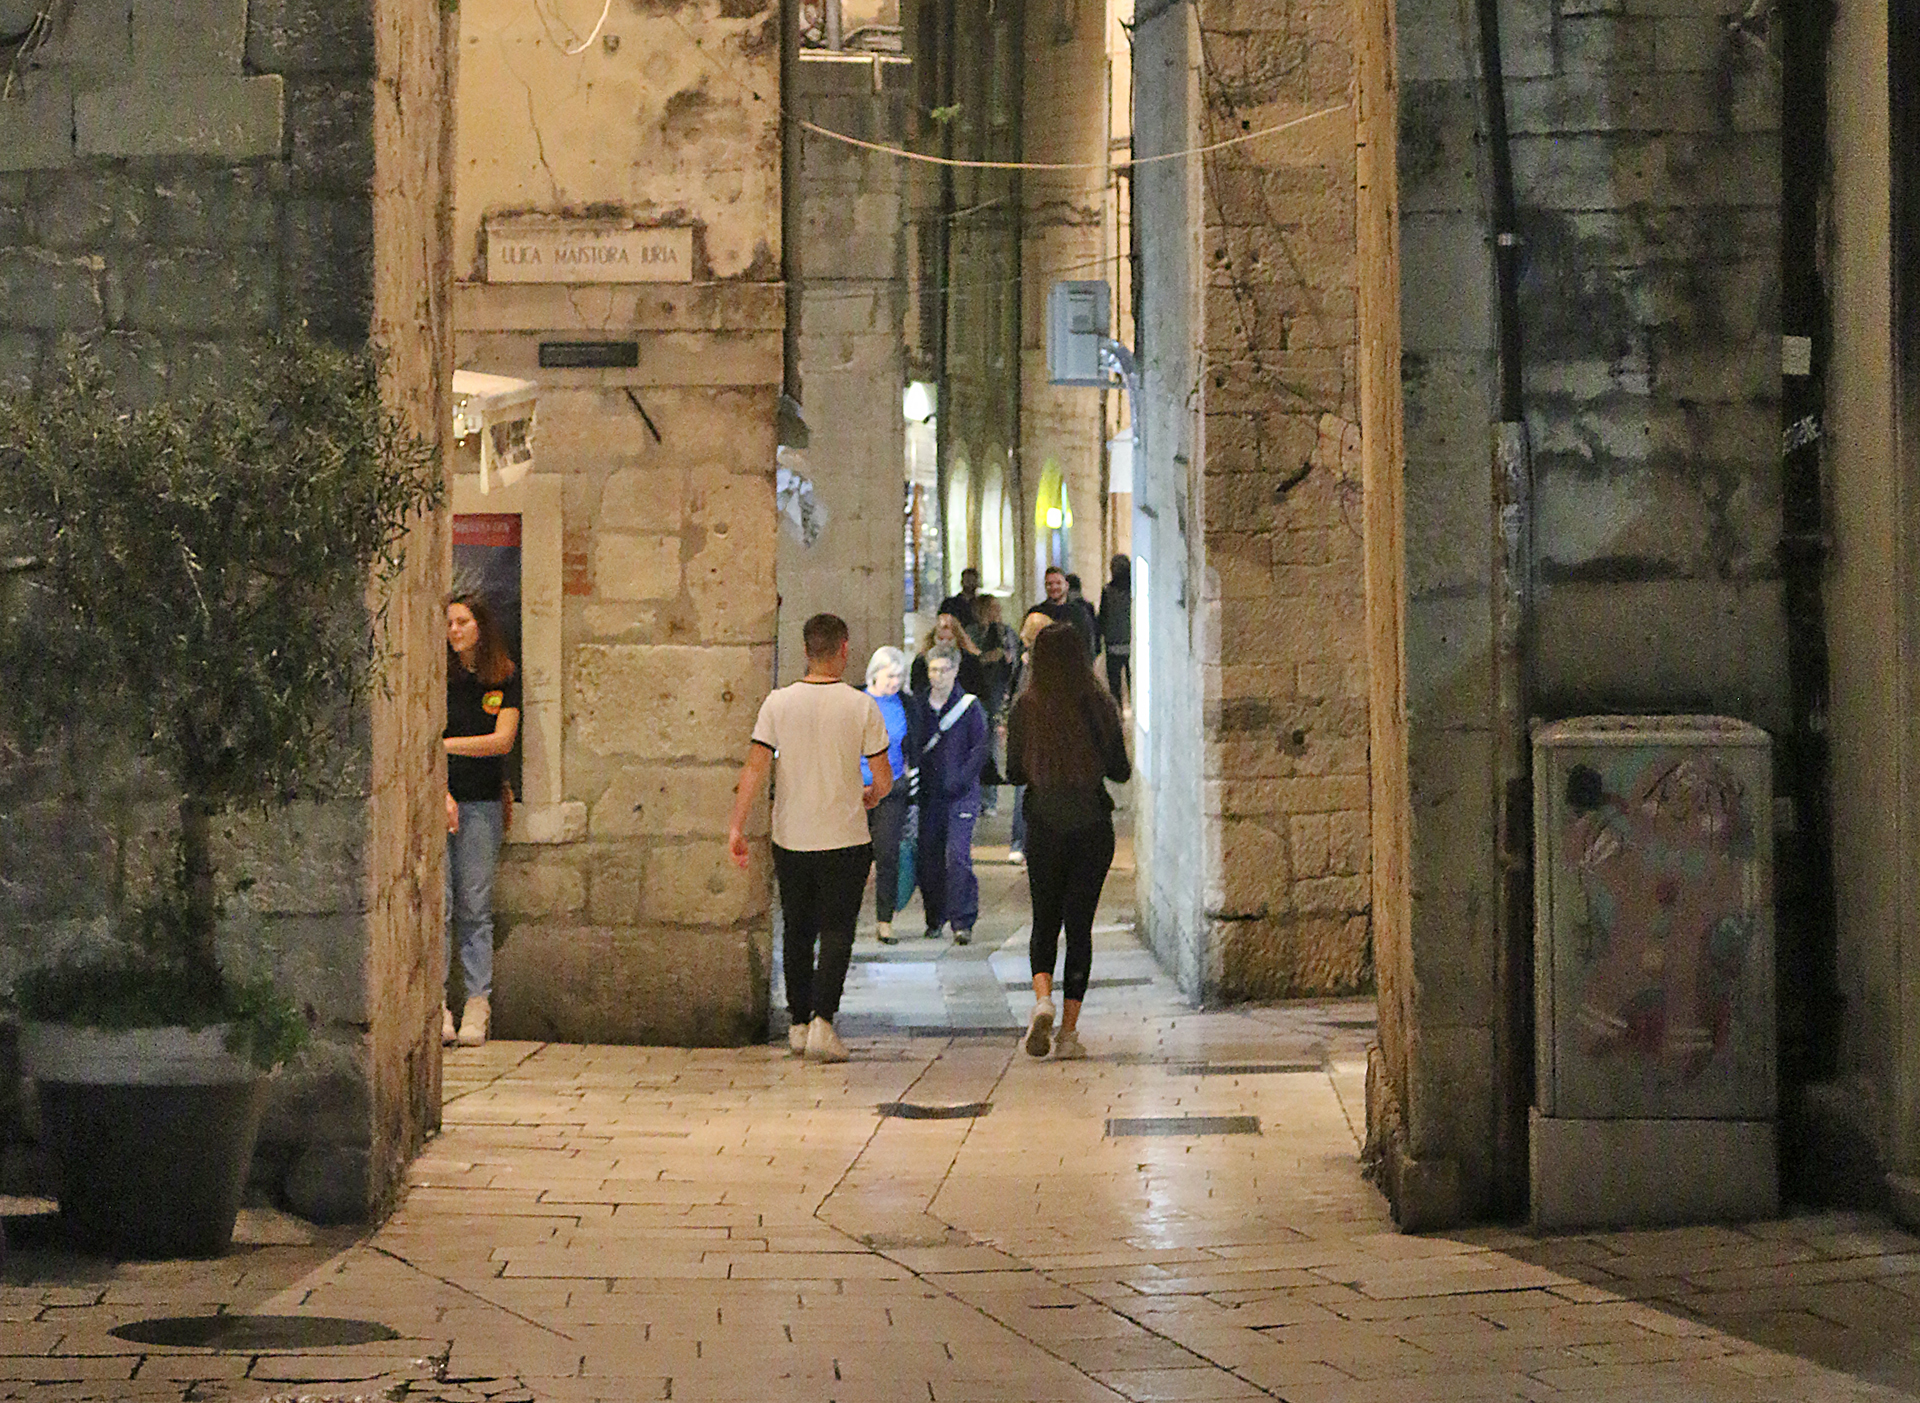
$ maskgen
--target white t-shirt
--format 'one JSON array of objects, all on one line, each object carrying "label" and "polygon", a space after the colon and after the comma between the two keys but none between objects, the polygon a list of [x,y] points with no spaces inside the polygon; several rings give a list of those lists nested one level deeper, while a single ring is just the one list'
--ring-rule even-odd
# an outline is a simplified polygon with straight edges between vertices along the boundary
[{"label": "white t-shirt", "polygon": [[759,712],[751,739],[773,751],[777,760],[771,841],[788,851],[820,851],[859,846],[870,842],[859,760],[887,753],[890,739],[881,713],[872,696],[845,683],[800,681],[770,693]]}]

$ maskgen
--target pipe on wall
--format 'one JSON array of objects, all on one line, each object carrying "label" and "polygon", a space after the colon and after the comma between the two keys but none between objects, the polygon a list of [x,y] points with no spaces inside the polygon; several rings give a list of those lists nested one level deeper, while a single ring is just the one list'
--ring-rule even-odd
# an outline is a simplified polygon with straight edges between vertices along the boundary
[{"label": "pipe on wall", "polygon": [[1492,601],[1494,645],[1493,788],[1496,828],[1495,978],[1492,1209],[1501,1216],[1520,1216],[1526,1209],[1529,1178],[1527,1128],[1533,1078],[1531,808],[1528,719],[1533,542],[1533,487],[1530,449],[1524,417],[1518,278],[1520,243],[1505,96],[1497,0],[1477,0],[1482,90],[1491,186],[1499,394],[1492,457]]}]

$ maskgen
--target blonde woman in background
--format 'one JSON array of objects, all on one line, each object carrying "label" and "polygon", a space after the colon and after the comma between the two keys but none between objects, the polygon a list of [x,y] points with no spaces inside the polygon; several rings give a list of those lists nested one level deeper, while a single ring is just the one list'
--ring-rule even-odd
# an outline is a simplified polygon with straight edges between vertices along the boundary
[{"label": "blonde woman in background", "polygon": [[958,683],[962,690],[983,700],[986,678],[978,647],[959,618],[949,614],[940,614],[925,639],[922,650],[913,660],[909,677],[909,689],[916,695],[925,696],[930,688],[926,661],[936,648],[949,647],[955,650],[959,660]]}]

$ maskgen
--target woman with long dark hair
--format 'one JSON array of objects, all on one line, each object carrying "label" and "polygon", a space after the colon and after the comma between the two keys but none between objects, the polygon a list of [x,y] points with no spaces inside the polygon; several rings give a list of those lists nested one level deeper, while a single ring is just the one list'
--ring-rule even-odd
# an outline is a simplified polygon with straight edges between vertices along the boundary
[{"label": "woman with long dark hair", "polygon": [[449,976],[456,946],[460,956],[466,1000],[457,1032],[450,1008],[443,1002],[442,1041],[477,1047],[488,1039],[493,968],[493,883],[505,826],[505,759],[516,742],[521,708],[521,685],[503,635],[483,595],[465,592],[448,599],[447,717],[443,742],[447,754],[446,957],[442,985]]},{"label": "woman with long dark hair", "polygon": [[[1024,1046],[1030,1055],[1068,1060],[1086,1056],[1076,1031],[1091,972],[1093,919],[1114,853],[1113,803],[1104,781],[1125,782],[1132,776],[1119,714],[1114,701],[1095,679],[1081,638],[1071,625],[1057,622],[1040,631],[1032,646],[1026,684],[1011,708],[1008,726],[1008,780],[1025,784],[1026,860],[1032,910],[1031,967],[1036,1000]],[[1058,1036],[1054,1036],[1053,972],[1063,926],[1066,942]]]}]

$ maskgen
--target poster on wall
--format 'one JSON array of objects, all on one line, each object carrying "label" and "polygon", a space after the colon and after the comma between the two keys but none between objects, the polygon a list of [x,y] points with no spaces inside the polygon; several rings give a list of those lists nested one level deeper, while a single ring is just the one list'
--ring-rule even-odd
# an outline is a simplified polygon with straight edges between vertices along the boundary
[{"label": "poster on wall", "polygon": [[[452,593],[474,593],[483,597],[506,638],[508,651],[518,668],[522,666],[522,517],[517,513],[456,514],[453,519]],[[507,775],[517,797],[524,794],[522,779],[522,747],[517,744],[507,759]]]}]

